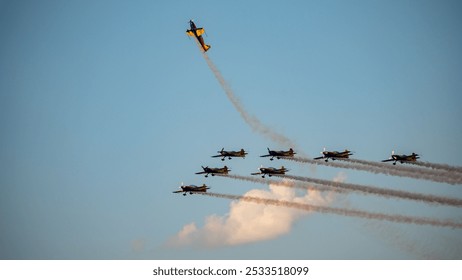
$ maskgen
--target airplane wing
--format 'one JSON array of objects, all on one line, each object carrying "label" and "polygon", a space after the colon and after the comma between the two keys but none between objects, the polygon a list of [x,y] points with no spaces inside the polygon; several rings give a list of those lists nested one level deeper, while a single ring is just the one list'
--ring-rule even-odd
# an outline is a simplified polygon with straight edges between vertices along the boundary
[{"label": "airplane wing", "polygon": [[385,159],[387,160],[382,160],[382,162],[386,162],[395,161],[395,159]]},{"label": "airplane wing", "polygon": [[204,171],[195,173],[196,174],[205,174],[209,172],[205,172]]},{"label": "airplane wing", "polygon": [[205,33],[205,30],[202,28],[197,28],[196,30],[197,36],[200,36]]},{"label": "airplane wing", "polygon": [[195,36],[194,32],[192,30],[188,30],[186,31],[187,35],[191,36]]},{"label": "airplane wing", "polygon": [[251,173],[251,175],[259,175],[264,173],[261,172],[257,172],[255,173]]},{"label": "airplane wing", "polygon": [[267,155],[263,155],[259,157],[268,157],[273,156],[269,154]]},{"label": "airplane wing", "polygon": [[179,190],[178,191],[174,191],[171,193],[180,193],[185,191]]},{"label": "airplane wing", "polygon": [[210,156],[214,158],[219,157],[223,157],[223,155],[213,155],[215,156]]},{"label": "airplane wing", "polygon": [[323,159],[325,157],[323,156],[319,157],[314,158],[314,160]]}]

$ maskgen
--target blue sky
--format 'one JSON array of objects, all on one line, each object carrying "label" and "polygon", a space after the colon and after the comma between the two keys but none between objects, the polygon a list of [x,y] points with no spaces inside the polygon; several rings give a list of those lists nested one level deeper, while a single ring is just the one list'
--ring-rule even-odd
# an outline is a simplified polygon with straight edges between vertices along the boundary
[{"label": "blue sky", "polygon": [[[296,175],[330,179],[341,177],[348,182],[462,198],[460,186],[323,167],[312,169],[307,165],[286,161],[271,162],[258,156],[266,153],[266,148],[288,149],[251,130],[229,101],[194,43],[185,33],[190,18],[206,30],[205,42],[213,46],[208,53],[247,111],[275,131],[291,139],[302,153],[315,157],[325,147],[336,150],[347,148],[354,151],[357,158],[378,161],[388,157],[392,149],[400,153],[418,152],[425,161],[462,166],[461,91],[462,56],[461,5],[459,1],[98,1],[0,1],[0,126],[1,132],[0,259],[380,259],[461,258],[462,238],[459,230],[373,221],[318,213],[300,213],[274,207],[268,210],[270,222],[281,225],[280,218],[287,222],[287,229],[270,238],[234,244],[208,246],[204,239],[221,237],[206,229],[211,218],[224,223],[234,216],[235,202],[208,197],[171,194],[181,184],[209,184],[214,192],[240,194],[255,191],[269,192],[268,186],[220,178],[206,178],[196,175],[201,165],[222,166],[222,161],[209,157],[222,148],[249,150],[248,158],[226,162],[234,174],[247,175],[261,165],[286,166]],[[421,203],[357,195],[330,198],[329,194],[315,194],[318,200],[333,206],[357,208],[372,211],[461,220],[460,208],[427,205]],[[185,244],[173,244],[188,227],[195,232]],[[263,206],[253,205],[238,209],[258,213]],[[304,193],[287,191],[282,196],[310,197]],[[259,227],[258,214],[248,230]]]}]

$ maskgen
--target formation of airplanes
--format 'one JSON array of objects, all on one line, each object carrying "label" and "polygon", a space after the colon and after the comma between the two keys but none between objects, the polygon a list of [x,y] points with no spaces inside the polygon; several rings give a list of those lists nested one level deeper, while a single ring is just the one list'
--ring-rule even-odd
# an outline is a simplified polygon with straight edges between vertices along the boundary
[{"label": "formation of airplanes", "polygon": [[[348,148],[341,152],[337,151],[328,151],[325,149],[321,152],[322,156],[314,158],[313,160],[324,159],[327,163],[329,159],[336,160],[349,159],[349,156],[354,155]],[[258,172],[251,173],[251,175],[262,175],[262,179],[268,176],[270,177],[274,175],[286,175],[284,174],[290,170],[281,165],[281,168],[269,167],[265,167],[261,166]],[[394,166],[397,162],[404,163],[411,163],[419,159],[419,155],[415,153],[408,155],[396,155],[393,150],[389,159],[382,160],[382,162],[389,162],[393,161]],[[226,176],[231,170],[226,165],[223,167],[218,167],[214,168],[206,166],[207,167],[202,166],[203,171],[197,172],[194,174],[205,174],[205,177],[218,175],[222,175]],[[276,151],[267,148],[269,154],[262,155],[259,157],[270,157],[270,160],[285,158],[293,158],[296,153],[295,153],[293,149]],[[223,162],[226,158],[231,159],[237,157],[245,158],[248,153],[243,149],[239,151],[227,151],[223,148],[216,153],[220,153],[211,157],[220,158]],[[174,193],[183,193],[185,196],[188,192],[191,194],[198,192],[206,192],[209,188],[204,184],[201,186],[189,185],[185,186],[181,186],[179,191],[174,191]]]},{"label": "formation of airplanes", "polygon": [[[339,159],[348,159],[353,153],[347,149],[341,152],[335,151],[328,151],[325,149],[321,152],[322,156],[314,158],[316,160],[321,159],[325,159],[326,163],[330,159],[334,160]],[[282,165],[281,168],[267,167],[259,167],[259,172],[251,173],[251,175],[262,175],[262,179],[267,175],[270,177],[274,175],[285,175],[289,170]],[[410,155],[396,155],[393,150],[389,159],[383,160],[381,162],[388,162],[393,161],[393,165],[396,165],[396,162],[404,163],[407,162],[414,162],[419,158],[419,154],[413,153]],[[194,173],[197,174],[204,174],[207,178],[209,174],[213,176],[217,175],[227,175],[231,170],[226,165],[221,168],[213,168],[206,166],[207,167],[202,166],[203,171]],[[279,151],[271,150],[267,147],[268,154],[259,157],[271,157],[270,160],[290,157],[294,157],[295,153],[292,148],[286,151],[283,150]],[[243,148],[239,151],[225,151],[223,147],[219,152],[218,150],[219,155],[211,156],[215,158],[221,157],[222,162],[226,158],[230,159],[233,157],[240,157],[244,158],[248,154]],[[184,196],[188,193],[192,194],[198,192],[206,192],[209,187],[204,184],[200,186],[191,185],[181,186],[181,190],[175,191],[172,193],[183,193]]]},{"label": "formation of airplanes", "polygon": [[[193,20],[189,20],[190,29],[186,30],[187,35],[195,38],[199,43],[203,52],[207,52],[211,46],[206,44],[202,36],[205,32],[204,28],[196,26]],[[314,158],[314,160],[324,159],[327,163],[329,159],[335,160],[338,159],[348,159],[353,153],[346,149],[342,152],[336,151],[327,151],[325,149],[321,152],[322,156]],[[393,166],[398,162],[403,163],[410,162],[414,162],[419,158],[419,154],[413,153],[410,155],[395,155],[393,150],[389,159],[382,160],[382,162],[389,162],[393,161]],[[284,175],[289,170],[282,166],[281,168],[267,167],[259,167],[259,172],[251,173],[251,175],[262,175],[263,179],[267,175],[270,177],[274,175]],[[292,148],[286,151],[282,150],[278,151],[267,148],[269,154],[262,155],[259,157],[270,157],[271,162],[275,158],[279,159],[284,158],[293,158],[295,154],[296,154]],[[234,157],[239,157],[244,158],[248,154],[243,148],[239,151],[227,151],[222,148],[217,155],[211,156],[215,158],[220,158],[223,162],[227,157],[230,161]],[[206,192],[209,187],[204,184],[202,186],[188,185],[184,186],[182,183],[179,190],[172,193],[182,193],[185,197],[187,193],[194,194],[192,193]],[[228,175],[230,169],[226,166],[219,168],[202,167],[203,171],[194,174],[205,174],[206,178],[210,173],[212,176],[219,175]]]}]

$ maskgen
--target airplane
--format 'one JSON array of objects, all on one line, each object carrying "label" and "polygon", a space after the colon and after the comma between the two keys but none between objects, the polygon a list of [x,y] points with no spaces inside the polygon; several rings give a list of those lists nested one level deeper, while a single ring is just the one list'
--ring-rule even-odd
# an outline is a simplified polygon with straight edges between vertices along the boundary
[{"label": "airplane", "polygon": [[173,193],[183,193],[184,196],[186,196],[188,192],[192,195],[193,193],[198,192],[206,192],[207,189],[211,189],[204,184],[202,186],[188,185],[184,186],[182,182],[182,185],[180,186],[180,190],[176,191],[173,191]]},{"label": "airplane", "polygon": [[277,151],[271,150],[268,148],[267,147],[269,155],[263,155],[259,157],[271,157],[270,160],[273,160],[275,156],[278,160],[279,159],[282,157],[293,157],[295,153],[291,147],[288,151]]},{"label": "airplane", "polygon": [[194,36],[199,42],[204,52],[207,52],[210,48],[212,46],[204,44],[204,40],[201,35],[205,33],[205,30],[202,28],[197,28],[195,24],[192,20],[189,21],[190,27],[191,28],[186,31],[187,35],[192,36]]},{"label": "airplane", "polygon": [[383,160],[381,161],[383,162],[387,162],[394,161],[393,164],[394,166],[399,161],[400,163],[409,162],[414,162],[419,158],[420,158],[418,154],[414,153],[413,153],[410,155],[395,155],[393,150],[392,153],[389,159]]},{"label": "airplane", "polygon": [[215,174],[222,174],[227,175],[229,171],[232,171],[226,166],[225,166],[222,168],[215,168],[203,167],[202,165],[202,169],[205,171],[194,173],[197,174],[206,174],[205,177],[208,177],[209,173],[210,174],[213,176],[215,176]]},{"label": "airplane", "polygon": [[280,166],[282,167],[278,169],[273,167],[269,167],[265,168],[266,167],[261,167],[259,168],[260,172],[252,173],[250,174],[253,175],[262,175],[262,179],[263,177],[264,179],[267,174],[270,178],[273,175],[283,175],[286,173],[284,172],[290,171],[283,166]]},{"label": "airplane", "polygon": [[330,157],[333,160],[341,158],[349,158],[350,155],[353,155],[352,152],[346,149],[342,152],[334,151],[326,151],[325,147],[323,151],[323,152],[320,153],[324,156],[314,158],[315,160],[320,159],[325,159],[326,163]]},{"label": "airplane", "polygon": [[220,160],[224,161],[227,156],[230,161],[232,158],[233,157],[240,157],[245,158],[245,155],[248,153],[244,151],[244,149],[239,150],[241,151],[224,151],[224,149],[223,147],[221,151],[216,151],[221,154],[219,155],[211,156],[214,157],[222,157],[222,159]]}]

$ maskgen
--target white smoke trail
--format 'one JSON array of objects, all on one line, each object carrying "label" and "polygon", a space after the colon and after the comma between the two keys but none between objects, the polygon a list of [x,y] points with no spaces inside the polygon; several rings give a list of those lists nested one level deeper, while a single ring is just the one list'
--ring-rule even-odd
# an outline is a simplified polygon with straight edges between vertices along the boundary
[{"label": "white smoke trail", "polygon": [[362,218],[388,221],[402,223],[422,225],[427,225],[443,227],[462,228],[462,224],[451,220],[441,220],[424,217],[417,217],[370,212],[358,210],[315,205],[311,204],[288,201],[263,198],[259,197],[212,193],[200,193],[201,195],[220,198],[257,203],[259,204],[279,206],[298,209],[311,212],[315,211],[316,212],[327,213]]},{"label": "white smoke trail", "polygon": [[[368,234],[372,234],[388,243],[388,244],[397,248],[405,252],[414,256],[413,258],[422,259],[426,259],[430,260],[441,259],[442,257],[438,255],[426,245],[430,244],[427,242],[422,242],[415,238],[415,235],[409,235],[409,233],[402,231],[402,229],[391,224],[386,224],[375,221],[368,220],[367,223],[363,224],[364,228]],[[435,242],[435,240],[431,243]]]},{"label": "white smoke trail", "polygon": [[266,179],[255,177],[236,175],[235,174],[221,175],[217,174],[217,176],[225,177],[234,179],[239,180],[262,184],[268,184],[276,186],[295,188],[306,190],[314,190],[322,192],[330,192],[345,193],[349,190],[336,188],[334,187],[317,184],[308,184],[299,182],[292,180],[284,180],[282,181],[278,180]]},{"label": "white smoke trail", "polygon": [[[311,183],[317,185],[309,185],[311,186],[291,184],[289,180],[282,184],[278,181],[274,180],[266,180],[262,178],[257,178],[248,176],[232,175],[226,175],[222,177],[225,177],[257,183],[265,184],[269,182],[275,184],[279,182],[282,186],[300,188],[308,189],[313,188],[318,188],[324,186],[331,187],[330,191],[338,192],[347,191],[353,191],[365,194],[372,194],[390,198],[397,198],[420,201],[422,202],[460,207],[462,207],[462,200],[454,198],[444,197],[432,195],[389,189],[363,185],[332,181],[314,178],[289,175],[274,175],[274,176]],[[329,191],[329,189],[320,189],[322,190]]]},{"label": "white smoke trail", "polygon": [[414,162],[410,162],[410,164],[416,165],[433,169],[442,170],[444,170],[448,172],[455,172],[462,173],[462,167],[457,166],[453,166],[446,164],[440,164],[422,161],[418,161]]},{"label": "white smoke trail", "polygon": [[422,168],[418,168],[402,166],[396,166],[383,163],[354,159],[342,160],[341,162],[337,161],[336,162],[332,161],[327,162],[323,160],[316,160],[304,157],[284,157],[284,159],[305,163],[328,166],[333,167],[365,171],[377,174],[383,174],[395,176],[426,180],[454,185],[457,184],[462,184],[462,175],[457,173],[451,173],[432,170],[427,170]]},{"label": "white smoke trail", "polygon": [[212,61],[205,52],[202,52],[204,58],[207,64],[219,83],[234,107],[239,113],[243,120],[250,126],[253,131],[258,133],[285,147],[290,147],[296,149],[300,154],[304,154],[297,148],[297,145],[290,139],[282,134],[275,131],[271,128],[262,123],[257,117],[249,114],[233,91],[231,87],[224,78],[221,73]]},{"label": "white smoke trail", "polygon": [[336,182],[331,181],[327,180],[305,177],[289,175],[275,175],[275,176],[307,182],[329,186],[334,187],[342,188],[363,193],[370,194],[374,194],[379,195],[385,197],[393,197],[418,201],[437,204],[459,207],[462,207],[462,200],[460,199],[446,197],[403,191],[375,187],[356,184]]},{"label": "white smoke trail", "polygon": [[[431,169],[419,168],[408,166],[399,165],[399,166],[387,164],[388,163],[370,161],[357,159],[345,159],[345,161],[358,164],[375,167],[388,170],[388,172],[401,172],[407,176],[414,176],[412,175],[420,176],[424,179],[431,180],[439,182],[443,182],[451,184],[462,184],[462,174],[455,171],[443,170],[435,168]],[[417,164],[417,161],[415,165],[423,164],[421,165],[424,166],[423,162]],[[436,166],[431,164],[427,166]]]}]

